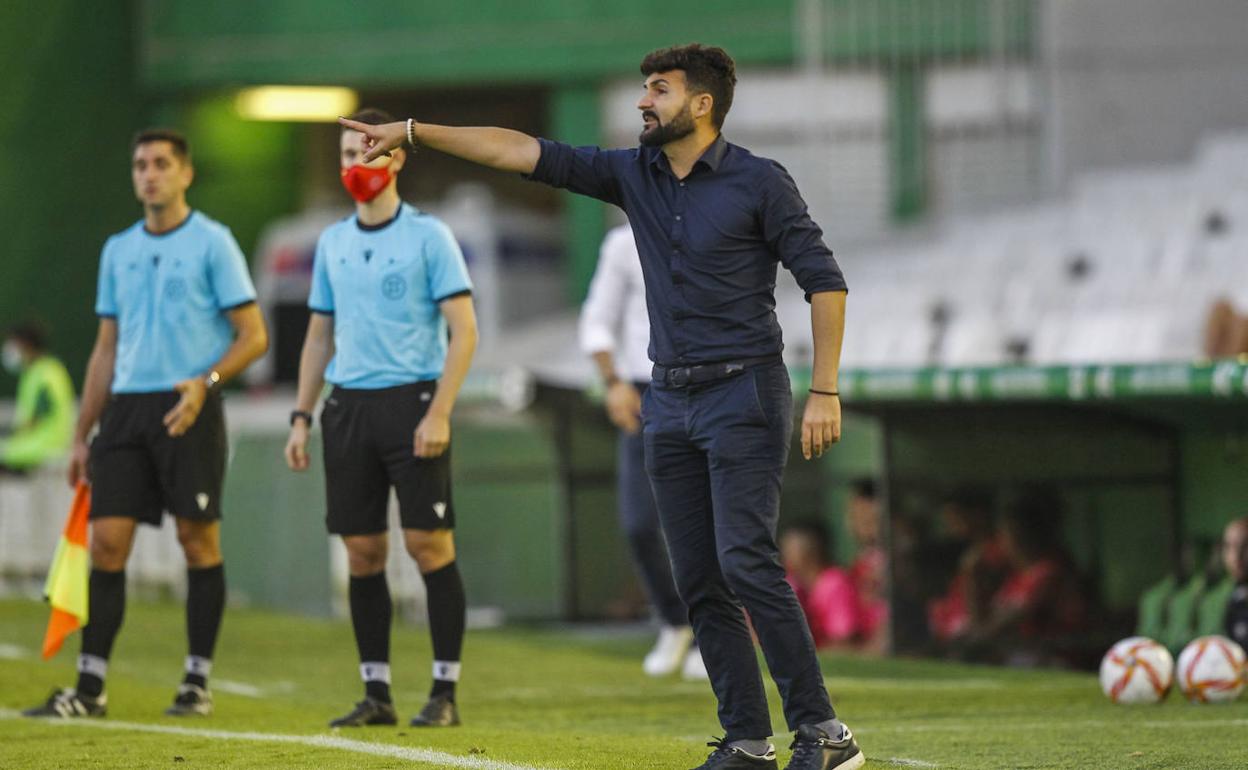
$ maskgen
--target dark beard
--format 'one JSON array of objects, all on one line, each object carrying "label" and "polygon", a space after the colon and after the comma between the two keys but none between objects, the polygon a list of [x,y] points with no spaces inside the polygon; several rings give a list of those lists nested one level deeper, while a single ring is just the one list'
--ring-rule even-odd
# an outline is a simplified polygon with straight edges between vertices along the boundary
[{"label": "dark beard", "polygon": [[689,135],[695,131],[695,125],[688,101],[683,110],[667,124],[661,124],[655,114],[656,124],[653,128],[644,129],[639,136],[640,145],[651,147],[660,147]]}]

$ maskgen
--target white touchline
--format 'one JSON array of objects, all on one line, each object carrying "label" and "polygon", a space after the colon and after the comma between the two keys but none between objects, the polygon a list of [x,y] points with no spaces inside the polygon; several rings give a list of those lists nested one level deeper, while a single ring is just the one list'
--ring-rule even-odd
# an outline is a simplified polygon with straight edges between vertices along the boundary
[{"label": "white touchline", "polygon": [[[322,735],[296,735],[250,732],[238,732],[152,724],[134,723],[97,719],[45,719],[40,723],[57,726],[97,728],[165,734],[220,740],[295,744],[308,747],[333,749],[405,760],[442,767],[465,768],[471,770],[548,770],[540,767],[505,762],[484,758],[459,756],[429,749],[412,748],[382,743],[376,743]],[[0,719],[20,719],[20,712],[0,708]]]},{"label": "white touchline", "polygon": [[920,760],[896,757],[885,759],[880,760],[874,759],[870,762],[875,763],[893,765],[908,767],[933,768],[940,767],[935,763]]}]

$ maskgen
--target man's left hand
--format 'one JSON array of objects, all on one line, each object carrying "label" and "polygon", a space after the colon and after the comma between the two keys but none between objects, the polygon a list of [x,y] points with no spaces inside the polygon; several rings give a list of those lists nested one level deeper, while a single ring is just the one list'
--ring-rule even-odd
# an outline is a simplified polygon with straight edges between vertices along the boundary
[{"label": "man's left hand", "polygon": [[808,460],[813,457],[819,457],[841,438],[841,410],[839,397],[811,393],[806,402],[801,427],[801,442],[803,457]]},{"label": "man's left hand", "polygon": [[446,449],[449,444],[450,432],[449,419],[439,415],[427,414],[417,426],[414,436],[414,456],[422,458],[434,458],[440,456]]},{"label": "man's left hand", "polygon": [[164,416],[163,421],[169,435],[175,438],[184,434],[192,427],[200,412],[207,394],[207,387],[201,378],[191,378],[177,383],[174,387],[182,396],[177,404]]}]

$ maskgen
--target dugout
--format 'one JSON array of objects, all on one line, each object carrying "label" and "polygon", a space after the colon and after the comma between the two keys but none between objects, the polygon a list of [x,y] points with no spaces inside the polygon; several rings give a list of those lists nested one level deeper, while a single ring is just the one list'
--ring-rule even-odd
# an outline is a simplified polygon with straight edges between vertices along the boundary
[{"label": "dugout", "polygon": [[923,600],[931,596],[915,578],[924,554],[906,549],[916,527],[938,530],[935,513],[942,496],[959,485],[973,485],[994,493],[998,501],[1023,485],[1044,482],[1058,489],[1065,508],[1061,537],[1082,573],[1083,583],[1099,611],[1088,634],[1091,647],[1131,632],[1137,600],[1144,589],[1180,569],[1203,569],[1225,523],[1248,508],[1248,367],[1244,361],[1224,361],[1202,364],[1157,364],[1125,366],[894,370],[847,372],[841,381],[846,409],[875,421],[879,478],[892,541],[890,567],[894,644],[899,652],[924,650]]},{"label": "dugout", "polygon": [[[927,554],[906,550],[916,526],[923,531],[922,548],[942,546],[938,506],[957,487],[972,485],[988,491],[1000,503],[1025,484],[1046,483],[1057,489],[1065,507],[1061,538],[1083,575],[1083,584],[1098,611],[1087,642],[1091,649],[1131,632],[1140,592],[1181,568],[1202,568],[1226,521],[1248,509],[1248,361],[1225,361],[1201,364],[844,371],[841,380],[845,413],[843,442],[820,462],[803,463],[796,445],[786,473],[780,522],[815,516],[832,526],[838,560],[847,564],[854,550],[843,525],[851,480],[866,475],[879,480],[890,533],[905,527],[906,538],[895,538],[892,564],[895,648],[901,653],[926,651],[924,601],[944,583],[926,585],[927,594],[907,595],[908,574]],[[539,387],[538,407],[552,439],[563,536],[558,554],[565,578],[559,603],[563,618],[584,620],[636,616],[646,610],[615,521],[613,432],[594,393],[552,386]],[[795,393],[804,393],[809,373],[793,371]]]}]

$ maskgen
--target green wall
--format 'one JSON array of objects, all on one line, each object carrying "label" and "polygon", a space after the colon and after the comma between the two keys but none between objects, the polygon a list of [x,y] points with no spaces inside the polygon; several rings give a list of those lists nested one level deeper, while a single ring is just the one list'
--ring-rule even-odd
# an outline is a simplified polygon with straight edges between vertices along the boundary
[{"label": "green wall", "polygon": [[[140,21],[144,39],[142,65],[146,81],[161,88],[263,82],[311,83],[322,82],[404,86],[473,81],[546,81],[556,84],[566,77],[597,78],[635,73],[641,54],[658,47],[697,40],[725,46],[742,65],[790,64],[796,58],[794,0],[707,0],[697,3],[674,3],[669,0],[480,0],[468,4],[429,0],[398,3],[344,3],[331,0],[219,0],[210,4],[188,0],[143,0]],[[985,54],[995,25],[1004,32],[1006,48],[1019,53],[1030,50],[1035,0],[823,0],[824,57],[830,59],[961,57]],[[989,9],[1003,9],[999,19]]]},{"label": "green wall", "polygon": [[[5,242],[0,249],[0,328],[26,317],[37,317],[50,327],[52,349],[62,356],[75,377],[80,379],[96,328],[93,306],[98,256],[105,237],[133,222],[138,213],[129,178],[128,140],[145,113],[146,103],[133,81],[133,26],[122,2],[81,3],[70,0],[8,0],[0,5],[0,228]],[[0,395],[12,395],[14,383],[6,374],[0,374]]]}]

